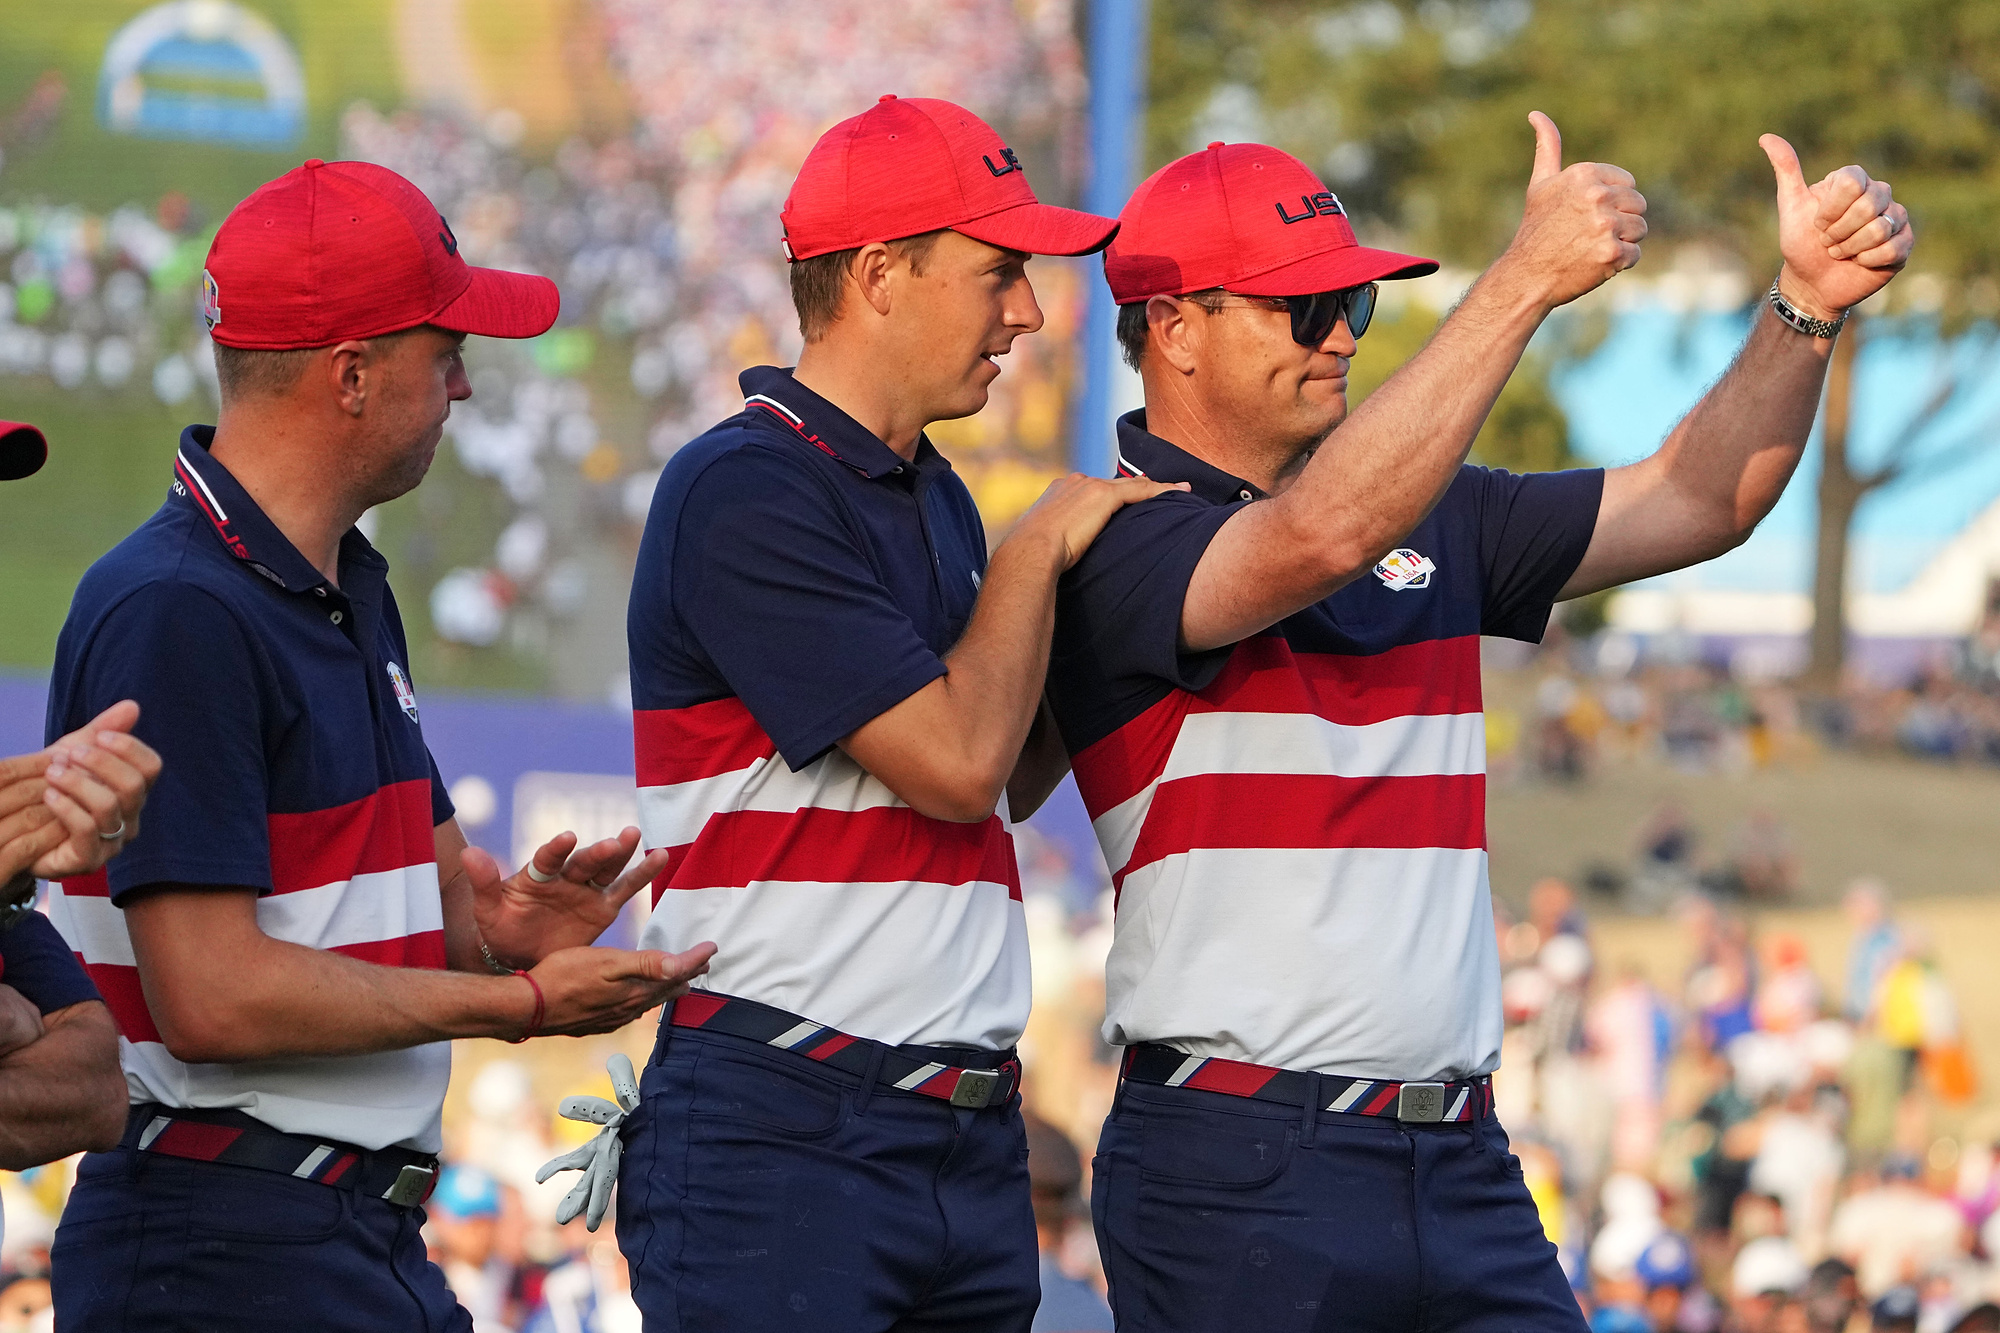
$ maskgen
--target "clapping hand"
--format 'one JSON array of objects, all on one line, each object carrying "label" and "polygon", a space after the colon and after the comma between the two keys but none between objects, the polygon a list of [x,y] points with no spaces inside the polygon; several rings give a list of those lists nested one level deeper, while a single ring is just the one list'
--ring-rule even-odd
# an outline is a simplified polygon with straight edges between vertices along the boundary
[{"label": "clapping hand", "polygon": [[523,967],[559,949],[592,944],[617,917],[625,903],[665,869],[669,854],[663,850],[653,851],[626,870],[642,836],[636,827],[627,827],[618,836],[578,849],[576,834],[565,831],[542,845],[520,871],[504,879],[494,858],[479,848],[466,848],[460,861],[474,891],[474,911],[481,938],[500,961]]},{"label": "clapping hand", "polygon": [[1905,266],[1914,244],[1914,231],[1905,207],[1893,199],[1888,183],[1872,179],[1859,165],[1842,167],[1807,186],[1793,146],[1775,134],[1765,134],[1758,141],[1770,159],[1776,178],[1781,252],[1785,261],[1779,285],[1789,303],[1811,317],[1832,321],[1883,287]]},{"label": "clapping hand", "polygon": [[139,834],[141,809],[163,766],[158,754],[130,733],[140,717],[139,705],[127,699],[111,706],[85,726],[38,752],[0,760],[0,882],[25,869],[44,879],[70,878],[95,871]]}]

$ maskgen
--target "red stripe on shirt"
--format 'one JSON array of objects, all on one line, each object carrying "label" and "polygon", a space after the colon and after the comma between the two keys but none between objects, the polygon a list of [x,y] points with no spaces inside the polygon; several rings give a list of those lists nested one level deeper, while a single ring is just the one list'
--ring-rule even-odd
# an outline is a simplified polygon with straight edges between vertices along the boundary
[{"label": "red stripe on shirt", "polygon": [[106,871],[101,868],[89,874],[60,881],[61,888],[65,896],[76,897],[109,897],[108,878]]},{"label": "red stripe on shirt", "polygon": [[1180,1086],[1250,1097],[1272,1079],[1278,1071],[1264,1066],[1220,1058],[1209,1058],[1196,1072]]},{"label": "red stripe on shirt", "polygon": [[636,710],[634,716],[636,783],[642,787],[669,785],[738,771],[776,753],[776,748],[739,698],[730,697],[678,709]]},{"label": "red stripe on shirt", "polygon": [[988,881],[1006,884],[1013,899],[1021,896],[1013,845],[997,815],[975,824],[934,820],[906,807],[881,807],[852,812],[807,807],[793,812],[740,811],[712,814],[695,843],[673,850],[664,885],[656,881],[656,901],[659,890],[740,887],[763,881],[848,883],[917,881],[944,885]]},{"label": "red stripe on shirt", "polygon": [[121,1035],[131,1042],[162,1042],[161,1037],[145,1002],[137,968],[129,965],[87,963],[79,953],[77,959],[104,1000]]},{"label": "red stripe on shirt", "polygon": [[1115,886],[1135,870],[1168,856],[1197,849],[1286,848],[1479,848],[1484,846],[1485,778],[1483,774],[1356,778],[1316,775],[1212,774],[1173,780],[1157,788],[1129,862],[1114,875]]},{"label": "red stripe on shirt", "polygon": [[350,879],[359,874],[380,872],[435,862],[430,781],[424,778],[386,785],[367,798],[322,810],[303,813],[271,813],[268,817],[273,893],[293,892]]},{"label": "red stripe on shirt", "polygon": [[1073,767],[1087,808],[1093,818],[1133,797],[1164,770],[1183,719],[1189,714],[1222,712],[1310,714],[1344,726],[1368,725],[1401,717],[1474,713],[1483,708],[1477,635],[1402,645],[1372,656],[1295,652],[1283,637],[1267,635],[1240,642],[1216,680],[1197,694],[1176,691],[1074,757]]},{"label": "red stripe on shirt", "polygon": [[447,965],[443,930],[418,933],[384,940],[332,946],[327,951],[369,963],[384,966],[436,970],[445,970]]}]

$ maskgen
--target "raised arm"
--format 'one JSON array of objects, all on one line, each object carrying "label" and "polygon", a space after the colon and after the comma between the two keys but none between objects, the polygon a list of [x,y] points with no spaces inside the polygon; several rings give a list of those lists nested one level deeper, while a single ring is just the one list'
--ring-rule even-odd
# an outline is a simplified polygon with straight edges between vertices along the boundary
[{"label": "raised arm", "polygon": [[[974,823],[990,816],[1022,761],[1031,726],[1040,710],[1054,620],[1056,579],[1071,567],[1118,509],[1177,487],[1140,479],[1107,481],[1075,474],[1053,484],[993,555],[972,616],[958,644],[944,658],[946,673],[853,731],[839,743],[852,758],[919,812],[939,819]],[[1041,801],[1061,778],[1031,756],[1013,809],[1017,818]]]},{"label": "raised arm", "polygon": [[[1559,596],[1569,598],[1708,560],[1740,544],[1774,506],[1800,459],[1812,428],[1834,341],[1803,334],[1781,321],[1762,300],[1750,334],[1729,370],[1648,459],[1607,472],[1599,515],[1586,556]],[[1883,182],[1871,180],[1859,166],[1845,166],[1808,187],[1790,144],[1773,134],[1760,140],[1776,172],[1781,254],[1780,291],[1792,306],[1809,317],[1832,321],[1888,283],[1907,261],[1915,238],[1906,212]]]},{"label": "raised arm", "polygon": [[1646,206],[1629,173],[1609,164],[1581,163],[1562,169],[1560,137],[1552,120],[1533,112],[1537,146],[1523,220],[1509,248],[1478,281],[1421,352],[1378,389],[1316,451],[1294,484],[1269,501],[1248,505],[1220,528],[1194,572],[1185,600],[1182,629],[1185,647],[1197,651],[1236,642],[1321,599],[1367,571],[1426,515],[1449,486],[1500,391],[1537,328],[1550,312],[1638,262]]}]

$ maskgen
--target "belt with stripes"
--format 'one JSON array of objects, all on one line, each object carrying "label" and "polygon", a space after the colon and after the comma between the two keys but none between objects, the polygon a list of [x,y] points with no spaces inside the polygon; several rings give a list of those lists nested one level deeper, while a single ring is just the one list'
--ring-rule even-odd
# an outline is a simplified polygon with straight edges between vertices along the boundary
[{"label": "belt with stripes", "polygon": [[1466,1122],[1483,1118],[1493,1107],[1490,1077],[1458,1082],[1401,1082],[1307,1073],[1220,1058],[1195,1057],[1161,1044],[1141,1043],[1128,1048],[1122,1072],[1126,1080],[1170,1087],[1184,1087],[1301,1107],[1313,1096],[1312,1079],[1318,1078],[1317,1104],[1328,1111],[1393,1118],[1406,1123]]},{"label": "belt with stripes", "polygon": [[427,1200],[438,1177],[438,1158],[398,1147],[373,1150],[275,1130],[241,1112],[225,1110],[191,1110],[148,1103],[132,1106],[121,1146],[171,1157],[258,1169],[331,1186],[350,1186],[361,1194],[381,1198],[399,1207],[412,1208]]},{"label": "belt with stripes", "polygon": [[[1004,1059],[994,1068],[960,1067],[908,1054],[907,1049],[859,1038],[761,1003],[699,991],[686,994],[675,1002],[669,1014],[672,1026],[727,1034],[790,1051],[859,1077],[867,1077],[870,1061],[879,1059],[876,1076],[879,1087],[936,1098],[961,1108],[980,1109],[1007,1104],[1019,1087],[1020,1065],[1011,1052],[989,1054]],[[968,1058],[989,1053],[967,1051]]]}]

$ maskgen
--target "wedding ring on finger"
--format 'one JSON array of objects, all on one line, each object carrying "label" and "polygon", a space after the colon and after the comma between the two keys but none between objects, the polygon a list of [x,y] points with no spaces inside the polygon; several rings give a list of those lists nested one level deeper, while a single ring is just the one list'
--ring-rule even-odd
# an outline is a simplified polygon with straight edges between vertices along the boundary
[{"label": "wedding ring on finger", "polygon": [[[602,891],[608,890],[612,887],[612,883],[602,883],[592,878],[588,883],[590,887]],[[616,878],[614,875],[614,883]]]},{"label": "wedding ring on finger", "polygon": [[556,880],[560,876],[560,871],[553,873],[544,873],[531,860],[526,868],[526,872],[531,880],[538,884],[547,884]]},{"label": "wedding ring on finger", "polygon": [[97,837],[101,840],[108,842],[118,842],[126,836],[127,828],[127,823],[121,815],[117,828],[111,832],[107,833],[102,831],[97,831]]}]

